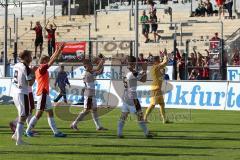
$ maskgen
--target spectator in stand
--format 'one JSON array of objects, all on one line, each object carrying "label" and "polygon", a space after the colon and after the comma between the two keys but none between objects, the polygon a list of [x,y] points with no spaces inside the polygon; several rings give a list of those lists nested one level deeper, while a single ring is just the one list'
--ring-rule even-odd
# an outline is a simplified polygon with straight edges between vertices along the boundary
[{"label": "spectator in stand", "polygon": [[225,3],[225,5],[224,5],[226,9],[227,9],[229,14],[229,18],[232,19],[232,10],[233,4],[233,0],[226,0]]},{"label": "spectator in stand", "polygon": [[68,15],[68,0],[63,0],[62,3],[62,16],[67,15]]},{"label": "spectator in stand", "polygon": [[55,32],[57,28],[56,24],[53,22],[53,24],[50,24],[48,29],[48,27],[47,27],[49,23],[49,21],[48,21],[45,27],[45,29],[48,33],[48,53],[49,57],[51,57],[53,52],[55,52]]},{"label": "spectator in stand", "polygon": [[155,44],[157,42],[159,42],[160,38],[161,38],[159,34],[157,32],[158,29],[157,18],[156,12],[155,11],[151,13],[150,18],[151,25],[152,31],[154,35],[154,40]]},{"label": "spectator in stand", "polygon": [[0,59],[0,63],[3,63],[4,57],[4,53],[5,52],[1,51]]},{"label": "spectator in stand", "polygon": [[182,54],[182,56],[181,56],[179,51],[177,48],[177,63],[179,76],[180,80],[185,80],[185,66],[186,60],[185,62],[186,54]]},{"label": "spectator in stand", "polygon": [[201,78],[199,72],[197,70],[193,69],[191,73],[192,74],[190,74],[188,79],[191,80],[201,80]]},{"label": "spectator in stand", "polygon": [[202,77],[201,75],[202,79],[203,80],[209,80],[209,71],[210,73],[209,64],[209,58],[207,57],[205,57],[203,62],[203,66]]},{"label": "spectator in stand", "polygon": [[143,57],[145,56],[141,53],[142,54],[139,54],[138,62],[147,62],[148,60]]},{"label": "spectator in stand", "polygon": [[164,76],[164,80],[170,80],[170,76],[167,74],[165,69],[163,69]]},{"label": "spectator in stand", "polygon": [[224,7],[223,9],[224,1],[226,0],[215,0],[216,3],[219,9],[219,18],[220,20],[222,13],[224,17]]},{"label": "spectator in stand", "polygon": [[213,7],[211,2],[209,1],[211,0],[207,0],[205,3],[205,9],[208,16],[212,16],[213,14]]},{"label": "spectator in stand", "polygon": [[149,14],[150,16],[153,12],[157,12],[157,9],[155,5],[155,2],[151,1],[147,2],[149,3]]},{"label": "spectator in stand", "polygon": [[210,40],[210,50],[213,50],[216,51],[214,50],[218,51],[220,44],[221,40],[218,36],[218,34],[216,31],[214,38],[213,36]]},{"label": "spectator in stand", "polygon": [[149,21],[149,17],[146,15],[146,11],[144,10],[141,17],[142,29],[142,33],[146,39],[145,42],[146,43],[150,42],[149,41],[149,36],[148,38],[149,30],[149,23],[148,25]]},{"label": "spectator in stand", "polygon": [[32,24],[33,24],[31,20],[30,25],[31,23],[30,30],[34,30],[36,34],[35,45],[35,57],[34,55],[33,59],[36,59],[37,53],[37,48],[39,45],[40,49],[40,53],[39,57],[41,57],[42,52],[43,40],[42,27],[39,21],[37,21],[35,26],[36,27],[32,28]]},{"label": "spectator in stand", "polygon": [[196,17],[203,16],[201,17],[205,16],[205,8],[203,3],[202,2],[201,0],[199,4],[198,5],[198,6],[195,11],[195,15]]},{"label": "spectator in stand", "polygon": [[235,53],[233,56],[231,60],[232,65],[237,66],[239,66],[240,64],[240,58],[239,53],[240,55],[239,50],[238,51],[236,48]]},{"label": "spectator in stand", "polygon": [[149,55],[147,59],[149,63],[152,63],[153,61],[153,56],[150,52]]}]

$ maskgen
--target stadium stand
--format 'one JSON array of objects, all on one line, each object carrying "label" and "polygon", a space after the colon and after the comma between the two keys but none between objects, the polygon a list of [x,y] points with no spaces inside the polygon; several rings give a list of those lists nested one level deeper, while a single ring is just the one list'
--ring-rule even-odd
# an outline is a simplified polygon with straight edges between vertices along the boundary
[{"label": "stadium stand", "polygon": [[[170,52],[173,50],[173,37],[176,32],[177,35],[177,43],[179,50],[184,51],[186,47],[185,44],[187,40],[191,40],[192,47],[197,46],[198,51],[203,52],[204,50],[209,48],[209,40],[217,31],[222,38],[221,27],[221,22],[218,16],[206,17],[190,17],[190,3],[182,4],[183,3],[175,4],[171,2],[167,5],[162,5],[157,2],[157,8],[164,8],[172,7],[173,13],[173,28],[170,28],[169,14],[165,14],[165,9],[160,9],[157,11],[157,15],[160,21],[158,33],[161,35],[161,39],[160,43],[144,43],[144,38],[141,34],[141,25],[139,24],[140,45],[139,52],[147,55],[150,53],[157,54],[165,48]],[[97,30],[95,30],[95,20],[94,15],[88,16],[76,15],[71,17],[71,22],[67,16],[61,16],[61,6],[56,6],[57,18],[53,21],[59,26],[56,35],[57,41],[73,41],[88,40],[88,24],[91,23],[91,38],[97,40],[105,39],[114,40],[134,40],[134,16],[130,15],[129,10],[132,6],[122,5],[118,5],[117,11],[106,11],[112,7],[108,6],[107,5],[106,10],[102,10],[97,13]],[[43,5],[36,5],[34,10],[26,6],[23,11],[23,19],[19,20],[18,29],[20,34],[18,36],[18,50],[26,49],[34,50],[34,43],[35,33],[29,30],[31,20],[32,22],[40,21],[43,26]],[[226,19],[222,18],[223,26],[223,38],[226,39],[235,31],[239,28],[240,19]],[[47,19],[51,21],[53,20],[52,14],[53,16],[52,6],[47,5]],[[12,30],[9,48],[9,56],[13,51],[13,47],[14,35]],[[14,13],[19,16],[19,8],[10,8],[9,13]],[[13,28],[13,18],[9,17],[9,27]],[[140,5],[140,9],[148,10],[148,5]],[[47,51],[47,44],[45,38],[44,49],[45,54]],[[1,25],[0,28],[0,37],[3,37],[3,30]],[[3,46],[3,38],[1,38],[0,50]],[[153,39],[151,32],[150,34],[150,39]],[[129,23],[129,17],[131,17],[131,23]],[[197,5],[194,3],[193,8]],[[141,16],[141,12],[140,10],[139,16]],[[235,13],[234,16],[238,17]],[[2,23],[2,17],[0,21]]]}]

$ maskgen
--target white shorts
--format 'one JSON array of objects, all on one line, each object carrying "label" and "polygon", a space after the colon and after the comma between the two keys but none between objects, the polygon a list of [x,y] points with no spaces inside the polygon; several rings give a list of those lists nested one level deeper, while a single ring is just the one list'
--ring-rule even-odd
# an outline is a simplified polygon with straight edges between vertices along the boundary
[{"label": "white shorts", "polygon": [[97,106],[96,97],[91,97],[91,98],[84,96],[84,109],[93,109],[97,108]]},{"label": "white shorts", "polygon": [[40,110],[45,111],[53,109],[50,96],[46,94],[42,94],[39,96],[37,96],[37,110]]},{"label": "white shorts", "polygon": [[137,112],[134,102],[134,99],[136,99],[136,95],[135,92],[127,92],[127,90],[125,90],[123,96],[122,95],[123,99],[122,97],[123,104],[121,108],[122,112],[135,113]]},{"label": "white shorts", "polygon": [[123,102],[123,104],[121,108],[122,112],[132,113],[136,113],[137,112],[134,104],[133,102],[133,99],[132,102],[133,104],[128,104],[130,103]]},{"label": "white shorts", "polygon": [[21,117],[28,116],[30,112],[29,98],[27,94],[20,93],[18,94],[14,94],[13,96],[13,100],[16,107],[18,111],[18,116]]}]

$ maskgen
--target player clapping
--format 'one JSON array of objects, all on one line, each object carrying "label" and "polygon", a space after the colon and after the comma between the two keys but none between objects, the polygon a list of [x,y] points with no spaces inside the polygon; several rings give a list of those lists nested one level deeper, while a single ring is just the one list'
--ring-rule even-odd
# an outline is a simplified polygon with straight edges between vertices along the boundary
[{"label": "player clapping", "polygon": [[83,80],[85,85],[84,96],[84,109],[77,117],[72,123],[71,126],[72,129],[78,130],[77,125],[80,122],[78,121],[82,121],[86,115],[90,112],[92,113],[92,117],[96,126],[96,130],[106,130],[105,128],[101,126],[98,115],[97,110],[97,104],[95,94],[95,77],[100,74],[102,73],[103,69],[104,60],[102,57],[96,69],[94,69],[92,64],[89,60],[85,60],[84,62],[84,66],[86,71]]},{"label": "player clapping", "polygon": [[142,129],[144,132],[145,137],[152,137],[152,135],[150,134],[145,122],[143,119],[143,114],[139,100],[137,98],[137,81],[145,82],[146,80],[146,72],[139,72],[135,70],[136,64],[136,58],[132,56],[131,56],[129,57],[128,58],[128,70],[129,70],[124,78],[124,85],[125,89],[124,91],[123,100],[122,113],[120,119],[118,123],[118,131],[117,133],[119,138],[123,138],[122,130],[123,130],[124,125],[129,113],[133,113],[137,115],[139,125]]},{"label": "player clapping", "polygon": [[160,104],[160,111],[163,122],[163,123],[167,123],[170,122],[166,119],[165,112],[165,106],[164,99],[162,91],[161,92],[163,79],[165,73],[163,71],[166,66],[167,66],[168,62],[167,52],[165,50],[164,55],[164,57],[163,62],[160,62],[160,58],[159,56],[155,56],[153,59],[153,63],[154,63],[151,69],[151,73],[153,81],[152,80],[151,90],[151,94],[150,105],[147,109],[145,115],[144,120],[147,121],[147,119],[152,110],[156,107],[154,106]]}]

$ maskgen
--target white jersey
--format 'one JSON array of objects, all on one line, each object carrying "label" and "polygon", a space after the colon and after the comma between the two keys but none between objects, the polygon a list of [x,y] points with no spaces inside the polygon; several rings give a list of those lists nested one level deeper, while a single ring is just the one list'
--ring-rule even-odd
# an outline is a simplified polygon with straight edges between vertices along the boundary
[{"label": "white jersey", "polygon": [[84,96],[90,97],[91,96],[95,96],[95,80],[96,74],[88,72],[87,70],[84,75],[83,80],[85,84],[85,89]]},{"label": "white jersey", "polygon": [[29,88],[28,81],[32,80],[32,78],[31,71],[29,67],[23,63],[20,62],[20,63],[15,64],[14,67],[13,71],[14,75],[13,80],[13,92],[19,94],[17,93],[28,94],[29,92]]},{"label": "white jersey", "polygon": [[134,73],[132,72],[128,72],[126,75],[126,77],[124,77],[124,82],[125,90],[124,97],[131,99],[137,99],[137,81],[138,81],[142,78],[142,74],[141,74],[138,72]]}]

